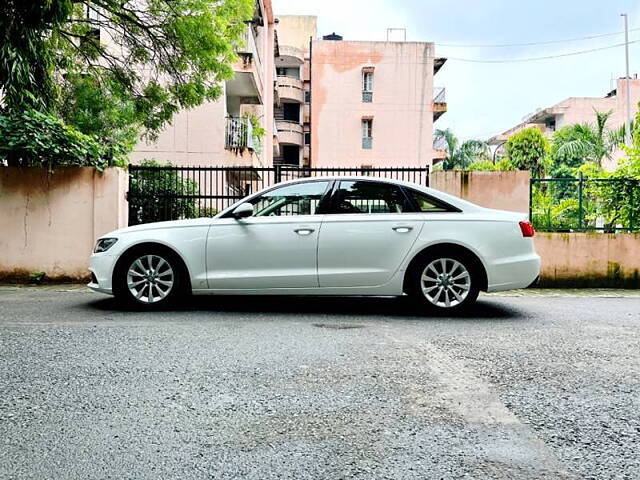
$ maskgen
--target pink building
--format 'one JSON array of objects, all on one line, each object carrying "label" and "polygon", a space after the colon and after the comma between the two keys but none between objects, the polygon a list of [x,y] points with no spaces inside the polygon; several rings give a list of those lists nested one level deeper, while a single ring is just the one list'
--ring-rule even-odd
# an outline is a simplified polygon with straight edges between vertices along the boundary
[{"label": "pink building", "polygon": [[[154,142],[139,142],[131,157],[133,162],[150,159],[182,165],[225,166],[261,166],[282,165],[322,167],[327,166],[427,166],[444,153],[433,148],[433,124],[447,109],[443,88],[434,88],[433,79],[446,60],[435,57],[433,44],[418,42],[364,42],[342,41],[342,37],[334,34],[317,39],[317,17],[286,15],[274,17],[270,0],[256,0],[256,14],[247,27],[246,42],[238,47],[239,60],[235,66],[235,78],[224,83],[224,94],[219,100],[179,113]],[[256,123],[267,132],[260,140],[252,133]]]},{"label": "pink building", "polygon": [[[602,112],[612,112],[607,124],[609,129],[618,128],[626,122],[627,89],[625,78],[618,78],[616,84],[616,88],[611,91],[604,97],[571,97],[550,107],[540,109],[529,116],[521,123],[488,140],[489,144],[501,149],[510,136],[528,127],[537,127],[550,138],[555,131],[564,126],[581,123],[595,123],[595,111]],[[632,119],[637,114],[640,97],[640,81],[636,76],[628,82],[630,86],[631,110]],[[618,160],[624,153],[618,149],[613,155],[611,160],[602,165],[607,169],[614,169]]]},{"label": "pink building", "polygon": [[431,164],[438,155],[433,146],[433,123],[447,110],[443,88],[434,88],[434,76],[445,60],[434,56],[434,44],[419,42],[388,42],[344,41],[327,36],[322,40],[314,40],[311,45],[311,165],[316,166],[400,166],[423,167]]}]

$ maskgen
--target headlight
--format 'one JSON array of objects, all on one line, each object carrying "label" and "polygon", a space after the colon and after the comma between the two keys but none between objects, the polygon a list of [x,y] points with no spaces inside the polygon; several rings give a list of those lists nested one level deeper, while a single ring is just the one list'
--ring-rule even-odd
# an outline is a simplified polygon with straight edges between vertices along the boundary
[{"label": "headlight", "polygon": [[94,253],[99,253],[104,252],[111,248],[117,241],[117,238],[102,238],[98,240],[94,249]]}]

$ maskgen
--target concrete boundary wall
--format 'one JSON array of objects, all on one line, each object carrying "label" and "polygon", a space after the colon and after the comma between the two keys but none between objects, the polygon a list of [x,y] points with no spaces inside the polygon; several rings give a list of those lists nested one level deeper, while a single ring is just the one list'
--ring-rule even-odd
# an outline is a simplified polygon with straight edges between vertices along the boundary
[{"label": "concrete boundary wall", "polygon": [[567,233],[553,233],[535,232],[535,247],[542,259],[541,286],[556,287],[605,287],[640,288],[640,234]]},{"label": "concrete boundary wall", "polygon": [[46,272],[47,278],[77,280],[87,278],[88,259],[97,238],[107,232],[127,226],[128,221],[126,195],[128,175],[126,171],[118,168],[110,168],[102,173],[91,167],[60,167],[50,171],[45,168],[0,167],[0,280],[21,280],[36,272]]},{"label": "concrete boundary wall", "polygon": [[508,171],[502,172],[480,171],[434,171],[430,177],[430,187],[459,197],[484,207],[500,209],[524,213],[528,213],[529,203],[529,183],[530,175],[528,171]]},{"label": "concrete boundary wall", "polygon": [[[24,280],[30,273],[45,272],[49,278],[63,280],[84,280],[87,275],[88,259],[97,238],[107,232],[126,226],[128,222],[126,194],[128,177],[126,170],[111,168],[102,173],[88,167],[67,167],[54,169],[0,167],[0,280]],[[535,246],[542,259],[541,286],[574,287],[613,287],[640,288],[640,234],[566,233],[550,233],[536,232]],[[466,177],[459,172],[436,172],[436,187],[485,206],[525,212],[528,208],[528,172],[472,172]],[[523,185],[527,185],[525,200],[522,199]]]}]

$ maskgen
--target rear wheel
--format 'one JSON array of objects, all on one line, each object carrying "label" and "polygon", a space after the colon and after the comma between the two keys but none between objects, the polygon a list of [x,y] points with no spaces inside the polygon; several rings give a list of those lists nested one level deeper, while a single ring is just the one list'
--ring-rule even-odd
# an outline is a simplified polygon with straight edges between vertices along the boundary
[{"label": "rear wheel", "polygon": [[442,253],[425,257],[415,265],[411,272],[411,295],[422,304],[433,310],[442,312],[463,310],[475,302],[479,293],[479,276],[474,264],[468,257],[458,254],[448,254]]},{"label": "rear wheel", "polygon": [[149,247],[126,254],[118,264],[114,277],[114,293],[117,298],[132,306],[149,309],[165,306],[175,301],[184,291],[184,279],[180,261],[175,254],[161,248]]}]

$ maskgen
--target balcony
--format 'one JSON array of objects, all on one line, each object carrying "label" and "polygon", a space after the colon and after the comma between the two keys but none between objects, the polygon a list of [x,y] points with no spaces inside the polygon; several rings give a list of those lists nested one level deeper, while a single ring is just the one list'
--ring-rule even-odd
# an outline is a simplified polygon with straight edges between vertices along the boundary
[{"label": "balcony", "polygon": [[434,88],[433,109],[433,120],[434,122],[447,111],[447,105],[446,101],[445,88],[441,87],[436,87],[438,88]]},{"label": "balcony", "polygon": [[280,145],[287,144],[296,145],[302,147],[303,145],[303,126],[298,122],[283,120],[277,120],[276,125],[278,132],[278,140]]},{"label": "balcony", "polygon": [[447,58],[439,57],[434,59],[434,75],[438,73],[439,69],[440,70],[447,60]]},{"label": "balcony", "polygon": [[434,136],[433,143],[433,148],[434,152],[433,159],[435,161],[442,160],[447,158],[447,143],[444,137],[440,136]]},{"label": "balcony", "polygon": [[303,82],[298,78],[280,75],[277,77],[278,95],[281,101],[292,101],[298,103],[304,103],[304,95]]},{"label": "balcony", "polygon": [[243,152],[245,149],[256,150],[255,140],[253,136],[251,121],[245,117],[227,117],[226,121],[225,138],[225,148],[229,150],[233,150],[237,152]]},{"label": "balcony", "polygon": [[259,50],[257,45],[252,26],[248,24],[240,43],[236,48],[236,52],[240,58],[234,65],[235,74],[233,78],[227,81],[227,95],[243,97],[248,99],[253,98],[253,103],[262,103],[263,85],[263,68]]},{"label": "balcony", "polygon": [[282,44],[279,44],[279,55],[276,61],[276,66],[280,67],[284,65],[303,65],[304,63],[305,51],[296,47],[286,45]]},{"label": "balcony", "polygon": [[276,157],[280,155],[279,135],[276,122],[274,118],[273,123],[273,153],[273,157]]}]

